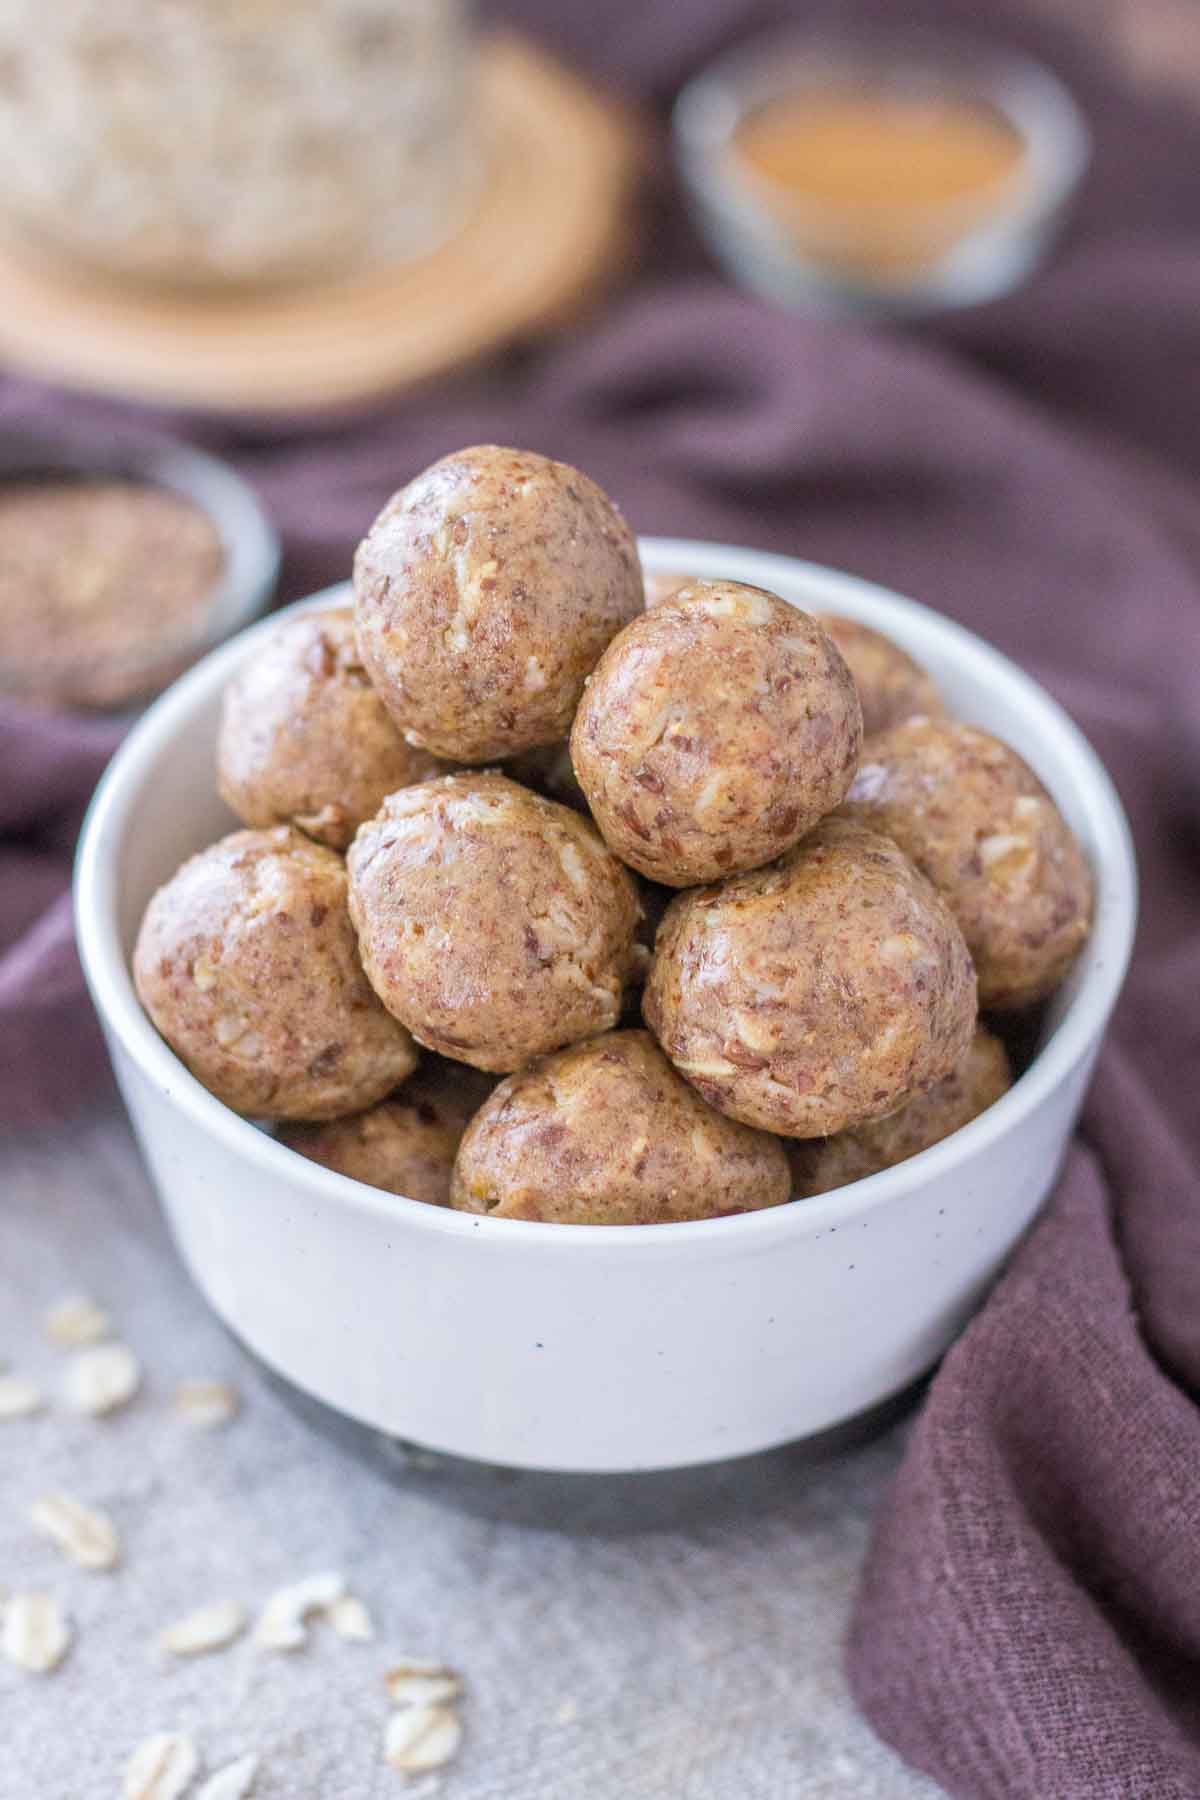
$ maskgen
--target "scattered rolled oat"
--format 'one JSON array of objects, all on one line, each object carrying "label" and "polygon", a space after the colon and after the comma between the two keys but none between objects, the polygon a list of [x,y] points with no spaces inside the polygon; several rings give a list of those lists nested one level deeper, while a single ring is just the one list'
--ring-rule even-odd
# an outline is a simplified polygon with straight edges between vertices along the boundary
[{"label": "scattered rolled oat", "polygon": [[313,1613],[330,1611],[346,1594],[345,1578],[338,1573],[328,1572],[312,1576],[278,1590],[269,1597],[259,1617],[254,1634],[255,1642],[262,1648],[289,1651],[301,1648],[307,1641],[306,1620]]},{"label": "scattered rolled oat", "polygon": [[389,1697],[395,1706],[428,1706],[452,1700],[462,1692],[462,1679],[454,1670],[435,1662],[406,1658],[394,1664],[385,1672],[384,1681]]},{"label": "scattered rolled oat", "polygon": [[126,1768],[122,1792],[124,1800],[179,1800],[192,1780],[198,1768],[199,1759],[194,1740],[185,1733],[162,1732],[149,1737],[134,1751]]},{"label": "scattered rolled oat", "polygon": [[140,1367],[132,1351],[123,1343],[114,1342],[96,1345],[80,1351],[68,1365],[63,1391],[68,1404],[74,1411],[94,1415],[107,1414],[125,1405],[135,1394],[140,1383]]},{"label": "scattered rolled oat", "polygon": [[439,1705],[408,1706],[390,1716],[385,1729],[384,1746],[385,1759],[392,1767],[407,1773],[421,1773],[443,1767],[455,1756],[461,1743],[462,1729],[459,1719],[451,1708]]},{"label": "scattered rolled oat", "polygon": [[210,1379],[189,1379],[180,1383],[176,1389],[174,1399],[175,1410],[190,1424],[203,1429],[216,1428],[232,1420],[240,1410],[241,1400],[237,1389],[227,1382]]},{"label": "scattered rolled oat", "polygon": [[160,1635],[160,1647],[169,1654],[181,1657],[206,1653],[226,1646],[242,1633],[247,1621],[246,1609],[236,1600],[218,1600],[196,1609],[167,1627]]},{"label": "scattered rolled oat", "polygon": [[365,1642],[374,1639],[374,1627],[369,1610],[357,1596],[345,1595],[329,1609],[330,1621],[336,1633],[345,1640]]},{"label": "scattered rolled oat", "polygon": [[45,1319],[46,1333],[52,1344],[64,1349],[81,1347],[97,1343],[110,1334],[111,1322],[106,1312],[89,1295],[75,1294],[66,1297],[49,1310]]},{"label": "scattered rolled oat", "polygon": [[251,1752],[241,1757],[217,1771],[206,1780],[196,1794],[195,1800],[244,1800],[251,1794],[260,1762],[259,1754]]},{"label": "scattered rolled oat", "polygon": [[573,1698],[568,1697],[563,1700],[558,1707],[555,1714],[556,1724],[567,1725],[574,1723],[578,1719],[579,1713],[578,1702]]},{"label": "scattered rolled oat", "polygon": [[40,1496],[31,1507],[30,1518],[35,1530],[49,1539],[78,1565],[90,1570],[110,1570],[120,1561],[120,1544],[116,1528],[106,1513],[86,1506],[62,1491],[51,1491]]},{"label": "scattered rolled oat", "polygon": [[25,1591],[12,1594],[5,1603],[0,1641],[0,1650],[9,1661],[30,1673],[45,1674],[56,1668],[66,1655],[72,1640],[71,1630],[56,1600],[44,1592]]},{"label": "scattered rolled oat", "polygon": [[29,1416],[40,1411],[44,1405],[44,1395],[34,1382],[16,1373],[0,1373],[0,1419],[10,1419]]}]

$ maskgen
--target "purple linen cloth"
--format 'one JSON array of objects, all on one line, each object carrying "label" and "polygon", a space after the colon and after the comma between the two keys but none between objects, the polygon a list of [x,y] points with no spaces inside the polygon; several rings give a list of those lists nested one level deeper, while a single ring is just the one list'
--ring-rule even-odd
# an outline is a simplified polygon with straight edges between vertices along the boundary
[{"label": "purple linen cloth", "polygon": [[[1173,1800],[1200,1794],[1200,1414],[1200,726],[1200,185],[1200,102],[1135,88],[1095,32],[1032,24],[996,4],[991,23],[1045,50],[1072,81],[1097,124],[1097,171],[1061,253],[1021,294],[910,330],[863,330],[784,315],[734,291],[705,264],[660,170],[642,277],[603,314],[552,344],[349,420],[281,426],[165,420],[230,457],[257,486],[285,537],[284,599],[346,574],[352,545],[390,491],[428,461],[461,443],[495,438],[578,461],[620,500],[637,529],[760,545],[839,564],[910,592],[981,632],[1031,669],[1081,721],[1113,772],[1133,821],[1145,893],[1135,965],[1055,1202],[935,1381],[874,1543],[848,1653],[853,1690],[882,1735],[964,1800]],[[0,1118],[16,1122],[63,1113],[104,1066],[75,963],[63,893],[80,807],[117,734],[113,725],[0,710]],[[628,91],[658,104],[714,49],[764,22],[871,9],[726,0],[556,8],[529,0],[508,13]],[[0,423],[64,419],[101,428],[125,412],[11,380],[0,384]],[[905,14],[981,26],[975,0],[922,0]]]}]

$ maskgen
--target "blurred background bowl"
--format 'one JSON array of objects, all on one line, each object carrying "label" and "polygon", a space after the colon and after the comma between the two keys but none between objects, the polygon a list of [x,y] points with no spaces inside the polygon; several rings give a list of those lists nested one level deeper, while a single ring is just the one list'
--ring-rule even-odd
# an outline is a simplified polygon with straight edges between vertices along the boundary
[{"label": "blurred background bowl", "polygon": [[[1089,163],[1091,137],[1079,108],[1059,79],[1031,57],[954,33],[882,28],[778,36],[750,44],[714,62],[682,91],[674,112],[675,155],[700,228],[719,260],[745,285],[779,303],[828,312],[919,314],[989,299],[1020,284],[1046,252]],[[791,106],[799,122],[809,103],[846,102],[909,110],[909,123],[949,132],[972,120],[1012,139],[1012,167],[993,183],[906,200],[900,173],[864,148],[870,113],[859,119],[858,141],[840,145],[860,189],[856,197],[832,195],[824,181],[810,191],[770,176],[747,150],[747,132],[776,108]],[[954,154],[953,139],[942,146],[948,159]]]},{"label": "blurred background bowl", "polygon": [[[0,696],[35,704],[106,710],[134,706],[162,689],[201,655],[259,616],[274,593],[280,561],[280,542],[251,488],[228,464],[183,444],[142,434],[60,435],[14,427],[0,431],[0,505],[6,493],[118,484],[176,495],[205,519],[216,535],[215,575],[176,618],[148,611],[136,631],[123,619],[107,660],[102,644],[103,620],[90,619],[76,640],[62,620],[52,638],[29,647],[18,632],[0,630]],[[9,556],[0,530],[0,570]],[[74,547],[58,546],[65,557]]]}]

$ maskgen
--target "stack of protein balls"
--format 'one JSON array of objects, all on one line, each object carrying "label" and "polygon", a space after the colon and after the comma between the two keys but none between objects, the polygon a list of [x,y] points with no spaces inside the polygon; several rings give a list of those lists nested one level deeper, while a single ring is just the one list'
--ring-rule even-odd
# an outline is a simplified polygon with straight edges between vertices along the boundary
[{"label": "stack of protein balls", "polygon": [[227,690],[218,751],[220,791],[247,827],[192,857],[149,903],[134,957],[138,993],[159,1030],[199,1080],[235,1111],[279,1123],[283,1143],[332,1169],[400,1195],[508,1218],[611,1224],[663,1222],[742,1212],[831,1188],[912,1155],[970,1120],[1010,1085],[1007,1054],[977,1013],[1030,1008],[1060,981],[1089,932],[1093,891],[1087,862],[1048,793],[1018,754],[984,731],[948,719],[929,677],[889,640],[847,620],[811,617],[768,592],[731,581],[662,581],[647,604],[635,543],[617,509],[586,475],[540,455],[483,445],[442,459],[391,499],[356,554],[354,607],[303,612],[260,642]]}]

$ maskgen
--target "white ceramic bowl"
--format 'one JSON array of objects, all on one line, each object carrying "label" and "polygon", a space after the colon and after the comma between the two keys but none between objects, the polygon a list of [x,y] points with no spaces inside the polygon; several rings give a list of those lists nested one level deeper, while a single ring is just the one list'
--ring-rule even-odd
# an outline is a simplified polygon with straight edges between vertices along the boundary
[{"label": "white ceramic bowl", "polygon": [[661,1469],[722,1460],[813,1435],[902,1390],[944,1353],[1050,1191],[1127,964],[1136,914],[1135,870],[1127,825],[1106,771],[1063,711],[1009,660],[943,617],[871,584],[784,557],[716,545],[652,539],[641,546],[647,569],[745,578],[810,609],[838,610],[885,630],[931,669],[956,711],[1010,739],[1041,774],[1085,844],[1099,881],[1093,938],[1053,1008],[1043,1048],[1011,1091],[967,1128],[904,1164],[825,1196],[733,1218],[647,1227],[568,1227],[473,1216],[386,1195],[305,1161],[212,1098],[166,1047],[138,1006],[128,969],[145,902],[186,856],[235,825],[214,791],[213,752],[220,694],[235,665],[273,627],[268,620],[213,653],[162,696],[130,734],[101,783],[82,836],[75,889],[80,950],[123,1093],[185,1262],[214,1309],[253,1351],[299,1388],[361,1422],[431,1449],[519,1468],[604,1472]]}]

